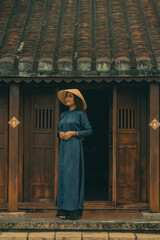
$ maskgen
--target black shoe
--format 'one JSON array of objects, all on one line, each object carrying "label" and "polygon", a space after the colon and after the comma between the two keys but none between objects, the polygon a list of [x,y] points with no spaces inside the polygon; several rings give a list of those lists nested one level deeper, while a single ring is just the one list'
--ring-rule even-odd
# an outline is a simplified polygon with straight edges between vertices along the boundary
[{"label": "black shoe", "polygon": [[69,211],[69,214],[68,219],[71,220],[77,220],[81,218],[82,214],[82,210],[78,209],[80,210]]},{"label": "black shoe", "polygon": [[57,212],[56,216],[62,217],[62,219],[66,219],[68,216],[68,211],[64,210],[57,210]]}]

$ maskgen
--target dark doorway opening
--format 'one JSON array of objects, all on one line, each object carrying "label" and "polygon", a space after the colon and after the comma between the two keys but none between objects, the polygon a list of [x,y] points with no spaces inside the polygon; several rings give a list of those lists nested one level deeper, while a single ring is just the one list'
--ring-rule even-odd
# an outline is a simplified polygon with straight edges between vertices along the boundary
[{"label": "dark doorway opening", "polygon": [[93,131],[92,135],[84,139],[84,146],[85,168],[85,201],[104,201],[109,200],[108,195],[109,171],[109,98],[107,90],[86,90],[82,91],[88,106],[87,111],[87,115],[92,126]]}]

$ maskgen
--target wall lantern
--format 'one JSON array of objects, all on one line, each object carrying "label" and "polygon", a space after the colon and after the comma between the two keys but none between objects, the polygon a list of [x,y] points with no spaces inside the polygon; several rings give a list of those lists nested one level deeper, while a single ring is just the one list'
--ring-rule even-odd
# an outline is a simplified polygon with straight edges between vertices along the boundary
[{"label": "wall lantern", "polygon": [[17,127],[20,123],[16,117],[15,116],[7,123],[10,124],[11,127],[13,128]]}]

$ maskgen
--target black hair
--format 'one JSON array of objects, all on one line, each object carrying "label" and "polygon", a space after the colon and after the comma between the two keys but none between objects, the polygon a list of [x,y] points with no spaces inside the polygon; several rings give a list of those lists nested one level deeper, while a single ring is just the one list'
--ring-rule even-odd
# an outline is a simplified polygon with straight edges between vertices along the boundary
[{"label": "black hair", "polygon": [[[77,96],[78,95],[73,94],[74,98],[74,100],[76,107],[79,111],[81,111],[86,114],[86,110],[85,112],[84,107],[82,99]],[[68,90],[66,93],[66,98],[67,96]]]},{"label": "black hair", "polygon": [[86,112],[85,112],[82,99],[77,96],[74,94],[74,98],[75,104],[77,109],[85,113],[86,115]]}]

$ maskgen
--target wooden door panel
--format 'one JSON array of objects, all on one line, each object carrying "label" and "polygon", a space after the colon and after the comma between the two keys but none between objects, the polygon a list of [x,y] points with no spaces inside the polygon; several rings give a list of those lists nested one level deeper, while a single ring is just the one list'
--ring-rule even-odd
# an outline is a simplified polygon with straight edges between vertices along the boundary
[{"label": "wooden door panel", "polygon": [[137,149],[132,149],[120,148],[122,149],[117,149],[117,157],[118,155],[117,164],[117,184],[124,184],[128,185],[136,182],[137,180],[137,170],[139,166],[139,164],[137,160]]},{"label": "wooden door panel", "polygon": [[117,197],[118,203],[131,203],[138,202],[139,197],[138,195],[137,188],[137,184],[135,183],[131,183],[129,184],[117,184]]},{"label": "wooden door panel", "polygon": [[117,132],[117,142],[120,147],[122,144],[123,148],[126,144],[127,147],[131,145],[131,146],[136,145],[137,145],[137,137],[136,133],[131,132],[129,131],[125,133],[123,131],[121,134],[120,130],[118,134]]},{"label": "wooden door panel", "polygon": [[7,200],[7,174],[6,163],[7,165],[6,158],[7,160],[6,155],[6,150],[4,149],[0,149],[0,203],[5,203]]},{"label": "wooden door panel", "polygon": [[38,133],[34,132],[33,139],[34,148],[39,147],[43,148],[41,149],[46,148],[50,146],[51,148],[54,144],[54,142],[53,135],[49,133]]},{"label": "wooden door panel", "polygon": [[0,92],[0,203],[6,203],[8,200],[7,196],[8,194],[8,186],[7,188],[8,182],[8,93],[7,89],[1,89]]},{"label": "wooden door panel", "polygon": [[34,184],[32,189],[33,193],[32,194],[34,201],[42,201],[40,202],[46,201],[50,199],[54,199],[53,198],[54,187],[44,186],[40,185],[42,186],[34,186]]},{"label": "wooden door panel", "polygon": [[[54,122],[53,118],[54,108],[54,93],[50,89],[46,89],[47,92],[41,90],[39,91],[35,91],[32,95],[32,116],[31,118],[34,125],[30,128],[33,129],[31,135],[33,140],[31,146],[31,151],[32,153],[31,158],[33,163],[31,171],[32,171],[31,185],[31,189],[33,186],[33,191],[31,190],[31,201],[44,200],[54,200]],[[38,184],[38,186],[34,185]]]},{"label": "wooden door panel", "polygon": [[33,155],[32,168],[31,166],[32,172],[32,184],[39,183],[43,183],[44,181],[44,167],[43,169],[44,163],[44,150],[42,149],[34,149],[33,151]]},{"label": "wooden door panel", "polygon": [[[48,184],[53,185],[54,183],[54,161],[55,163],[54,158],[55,160],[54,155],[54,149],[45,149],[44,152],[44,183],[50,183]],[[49,160],[52,159],[52,161]]]},{"label": "wooden door panel", "polygon": [[[38,89],[34,88],[31,93],[30,100],[28,101],[29,107],[26,106],[26,109],[30,109],[30,120],[31,118],[30,125],[26,127],[29,131],[30,136],[28,140],[29,145],[30,153],[25,161],[29,170],[30,171],[26,172],[25,178],[28,178],[29,182],[28,187],[29,192],[28,201],[54,201],[54,191],[55,183],[54,185],[55,166],[54,168],[55,162],[55,129],[54,122],[55,114],[54,116],[55,108],[55,90],[52,88]],[[24,181],[27,182],[27,179]]]},{"label": "wooden door panel", "polygon": [[140,144],[140,140],[139,125],[140,121],[139,116],[139,98],[138,91],[136,92],[131,89],[119,89],[117,96],[118,101],[117,112],[117,152],[116,156],[117,160],[116,163],[117,171],[116,169],[117,185],[117,203],[138,202],[140,201]]},{"label": "wooden door panel", "polygon": [[53,149],[34,149],[33,156],[33,163],[32,167],[33,175],[33,184],[38,183],[42,183],[42,184],[46,183],[54,185],[53,184],[53,180],[54,165],[54,161],[50,161],[50,159],[54,160],[54,153]]},{"label": "wooden door panel", "polygon": [[113,147],[112,149],[113,141],[113,98],[112,94],[110,94],[109,99],[109,183],[108,190],[109,196],[109,200],[112,201],[112,190],[113,174]]}]

